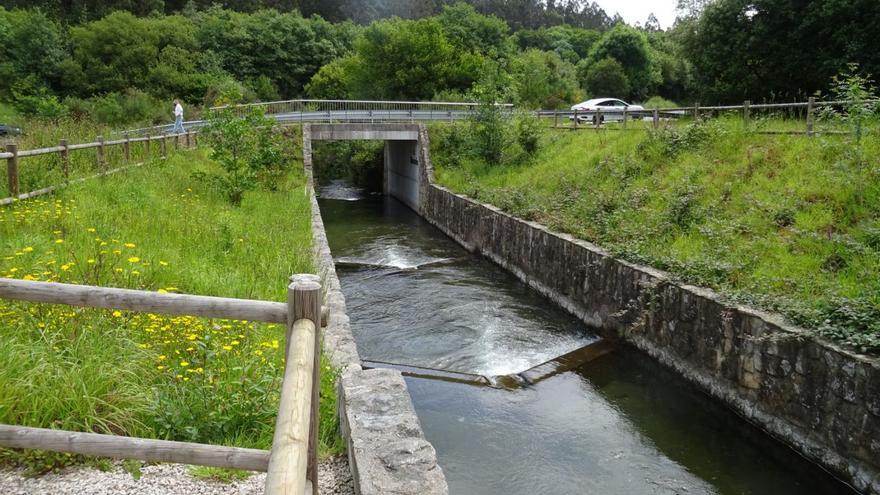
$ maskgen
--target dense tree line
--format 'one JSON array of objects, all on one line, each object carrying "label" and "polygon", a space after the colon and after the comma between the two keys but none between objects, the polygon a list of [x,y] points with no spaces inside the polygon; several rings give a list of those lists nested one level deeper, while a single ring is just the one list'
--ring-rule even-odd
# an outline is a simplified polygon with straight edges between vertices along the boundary
[{"label": "dense tree line", "polygon": [[880,3],[876,0],[716,0],[709,2],[691,18],[679,23],[678,29],[684,54],[693,64],[696,87],[703,101],[741,101],[749,98],[756,101],[771,99],[802,99],[816,91],[826,89],[831,78],[851,62],[856,63],[867,73],[880,75],[880,38],[877,30],[880,25]]},{"label": "dense tree line", "polygon": [[[38,8],[64,23],[74,24],[99,19],[115,11],[126,11],[140,17],[158,13],[170,15],[203,10],[219,5],[226,9],[241,12],[255,12],[259,10],[272,9],[282,12],[298,11],[307,17],[318,15],[331,22],[339,22],[349,20],[362,24],[385,18],[396,17],[411,19],[426,17],[440,13],[444,7],[462,0],[226,0],[222,2],[215,0],[1,0],[0,5],[9,8]],[[583,0],[468,0],[481,14],[498,16],[515,29],[564,25],[602,30],[621,20],[609,17],[596,3]]]},{"label": "dense tree line", "polygon": [[67,111],[101,113],[107,121],[150,117],[148,109],[160,100],[178,97],[190,103],[211,104],[218,101],[293,98],[459,99],[468,97],[477,82],[491,77],[501,97],[527,107],[563,107],[586,97],[613,96],[641,101],[655,95],[684,103],[698,99],[704,102],[758,101],[801,98],[826,88],[832,76],[853,61],[865,72],[880,73],[880,47],[870,28],[880,24],[880,1],[867,0],[690,0],[681,2],[682,15],[671,30],[662,30],[653,18],[641,26],[629,26],[587,1],[487,0],[453,3],[447,0],[241,0],[224,2],[225,7],[209,6],[209,0],[43,0],[32,1],[4,0],[0,12],[0,99],[14,103],[22,112],[55,116]]}]

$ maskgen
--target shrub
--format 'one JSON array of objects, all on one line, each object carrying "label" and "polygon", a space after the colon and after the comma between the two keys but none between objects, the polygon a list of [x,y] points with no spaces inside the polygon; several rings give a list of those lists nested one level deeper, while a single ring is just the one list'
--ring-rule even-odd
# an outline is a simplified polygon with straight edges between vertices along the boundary
[{"label": "shrub", "polygon": [[612,58],[606,58],[588,66],[584,72],[583,85],[590,95],[594,97],[620,95],[627,95],[630,91],[630,82],[622,65],[616,60]]},{"label": "shrub", "polygon": [[214,174],[203,172],[195,173],[198,177],[206,179],[225,194],[232,205],[239,206],[245,192],[261,185],[268,189],[274,189],[284,172],[284,167],[286,163],[283,138],[273,132],[273,120],[266,117],[256,108],[242,118],[237,117],[230,109],[218,112],[204,132],[212,149],[210,157],[223,167],[224,174]]},{"label": "shrub", "polygon": [[538,150],[540,145],[541,127],[540,119],[532,113],[521,113],[517,118],[515,122],[515,131],[517,142],[528,155],[534,155]]}]

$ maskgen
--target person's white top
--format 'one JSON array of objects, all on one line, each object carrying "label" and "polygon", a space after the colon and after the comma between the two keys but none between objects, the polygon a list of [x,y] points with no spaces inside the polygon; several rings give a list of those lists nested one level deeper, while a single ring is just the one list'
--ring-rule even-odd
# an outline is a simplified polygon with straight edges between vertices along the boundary
[{"label": "person's white top", "polygon": [[177,118],[177,116],[183,117],[183,108],[181,104],[177,103],[175,106],[174,110],[174,114]]}]

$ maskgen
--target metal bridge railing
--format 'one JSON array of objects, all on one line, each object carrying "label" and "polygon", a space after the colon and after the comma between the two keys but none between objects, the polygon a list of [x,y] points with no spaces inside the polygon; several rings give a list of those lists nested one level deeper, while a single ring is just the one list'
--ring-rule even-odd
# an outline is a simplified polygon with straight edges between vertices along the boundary
[{"label": "metal bridge railing", "polygon": [[[265,114],[275,117],[279,122],[322,122],[326,123],[341,122],[404,122],[451,121],[466,118],[478,103],[453,102],[380,101],[366,100],[332,100],[299,99],[292,100],[265,102],[227,106],[212,107],[211,110],[220,110],[230,108],[240,116],[252,108],[262,108]],[[497,104],[507,109],[512,109],[512,104]]]}]

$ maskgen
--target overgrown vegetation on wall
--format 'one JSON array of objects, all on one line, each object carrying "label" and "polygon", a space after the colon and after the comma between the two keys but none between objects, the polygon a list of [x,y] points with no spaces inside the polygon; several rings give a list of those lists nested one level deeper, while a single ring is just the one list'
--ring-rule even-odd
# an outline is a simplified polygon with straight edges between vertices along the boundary
[{"label": "overgrown vegetation on wall", "polygon": [[466,150],[471,135],[466,126],[437,126],[432,129],[432,158],[440,184],[497,206],[513,214],[596,243],[625,258],[659,267],[686,281],[716,288],[734,299],[785,314],[792,321],[825,336],[863,350],[880,351],[880,175],[880,123],[875,115],[863,124],[861,140],[856,135],[812,137],[759,135],[746,131],[740,119],[721,119],[664,127],[655,132],[644,129],[623,132],[546,130],[541,136],[541,148],[531,160],[494,162]]}]

